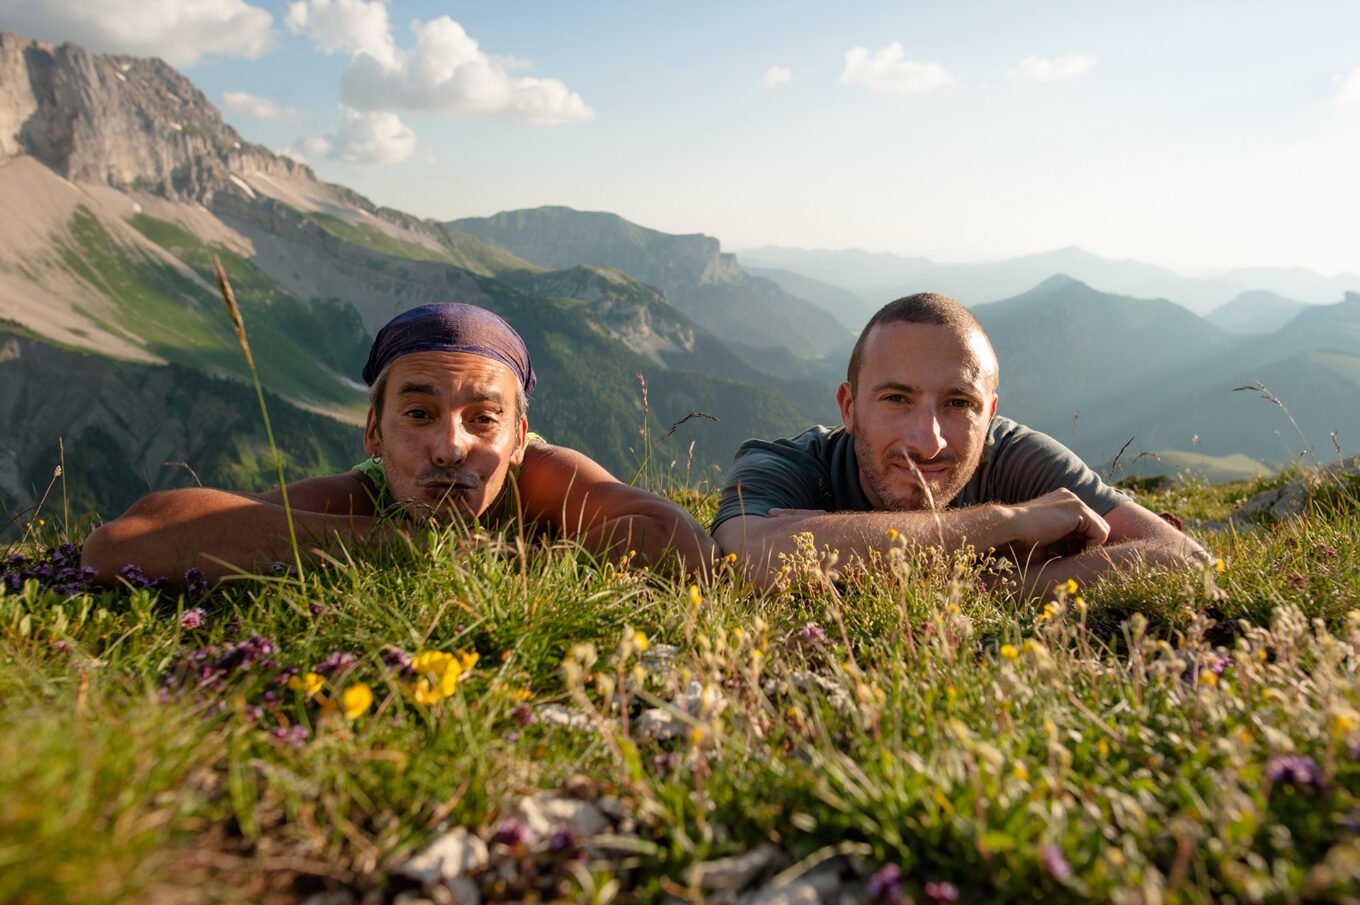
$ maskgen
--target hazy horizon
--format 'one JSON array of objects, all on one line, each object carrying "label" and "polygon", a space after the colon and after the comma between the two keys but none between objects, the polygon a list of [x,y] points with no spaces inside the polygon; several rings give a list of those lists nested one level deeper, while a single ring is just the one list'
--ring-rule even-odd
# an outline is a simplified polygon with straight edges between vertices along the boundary
[{"label": "hazy horizon", "polygon": [[1326,276],[1360,272],[1353,219],[1360,206],[1360,43],[1360,4],[1327,1],[1300,8],[1265,2],[1152,2],[1133,9],[1089,9],[1080,3],[1007,4],[998,0],[916,10],[881,1],[835,10],[809,2],[655,8],[618,5],[475,4],[453,9],[419,0],[51,0],[44,4],[0,0],[0,29],[49,41],[70,40],[97,51],[162,57],[185,72],[245,138],[306,159],[323,179],[349,186],[382,204],[441,221],[551,204],[611,212],[660,231],[715,235],[726,248],[862,249],[961,264],[1001,260],[1076,246],[1110,260],[1134,260],[1198,277],[1246,267],[1301,267]]}]

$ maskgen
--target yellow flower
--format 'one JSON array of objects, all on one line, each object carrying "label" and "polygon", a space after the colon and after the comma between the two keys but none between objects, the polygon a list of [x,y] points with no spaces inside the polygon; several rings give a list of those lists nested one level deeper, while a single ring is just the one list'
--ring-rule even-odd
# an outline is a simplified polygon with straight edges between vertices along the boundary
[{"label": "yellow flower", "polygon": [[895,541],[899,536],[899,532],[894,528],[890,528],[887,533],[887,535],[890,541]]},{"label": "yellow flower", "polygon": [[1025,653],[1034,653],[1041,649],[1039,644],[1032,639],[1025,639],[1022,648]]},{"label": "yellow flower", "polygon": [[1026,765],[1016,760],[1013,765],[1013,776],[1017,779],[1023,781],[1029,779],[1030,773]]},{"label": "yellow flower", "polygon": [[373,703],[373,693],[367,684],[360,682],[346,688],[341,697],[341,702],[346,719],[353,720],[366,713]]},{"label": "yellow flower", "polygon": [[458,654],[460,668],[462,673],[470,672],[475,666],[479,660],[479,654],[475,652],[467,653],[459,651]]},{"label": "yellow flower", "polygon": [[289,678],[288,685],[290,689],[304,693],[310,698],[321,692],[325,685],[325,680],[318,674],[311,671],[302,676],[295,675]]},{"label": "yellow flower", "polygon": [[1219,682],[1219,676],[1212,672],[1206,671],[1199,674],[1199,683],[1205,685],[1212,687],[1217,686]]},{"label": "yellow flower", "polygon": [[1098,741],[1097,750],[1102,757],[1108,756],[1110,749],[1108,742],[1104,739]]},{"label": "yellow flower", "polygon": [[690,733],[690,739],[693,744],[698,745],[703,741],[705,734],[702,728],[695,726]]},{"label": "yellow flower", "polygon": [[643,631],[639,630],[635,632],[633,640],[636,648],[639,652],[644,652],[648,649],[649,641],[648,637]]},{"label": "yellow flower", "polygon": [[1265,648],[1261,648],[1257,650],[1256,656],[1258,660],[1263,662],[1268,659],[1268,653]]},{"label": "yellow flower", "polygon": [[736,563],[738,558],[736,553],[728,553],[724,558],[724,562],[731,563]]},{"label": "yellow flower", "polygon": [[1056,605],[1051,602],[1045,604],[1043,612],[1040,618],[1042,620],[1052,620],[1056,615],[1058,610]]},{"label": "yellow flower", "polygon": [[1018,659],[1019,653],[1013,645],[1009,644],[1003,644],[1000,649],[1000,653],[1002,657],[1009,661],[1014,661]]},{"label": "yellow flower", "polygon": [[1075,595],[1078,590],[1078,584],[1075,579],[1069,578],[1065,585],[1065,589],[1068,595]]},{"label": "yellow flower", "polygon": [[956,604],[950,603],[946,608],[948,613],[955,614],[961,614],[961,608]]},{"label": "yellow flower", "polygon": [[1226,564],[1222,558],[1216,560],[1215,565],[1215,569],[1217,573],[1221,574],[1226,571]]},{"label": "yellow flower", "polygon": [[697,585],[691,585],[688,592],[690,604],[695,607],[701,606],[703,600]]},{"label": "yellow flower", "polygon": [[[419,678],[407,687],[418,704],[429,705],[453,694],[464,670],[460,662],[448,653],[437,651],[428,651],[417,654],[410,666]],[[477,654],[459,654],[463,661],[475,665]]]},{"label": "yellow flower", "polygon": [[532,692],[528,689],[521,688],[513,691],[510,698],[517,703],[521,703],[532,697]]}]

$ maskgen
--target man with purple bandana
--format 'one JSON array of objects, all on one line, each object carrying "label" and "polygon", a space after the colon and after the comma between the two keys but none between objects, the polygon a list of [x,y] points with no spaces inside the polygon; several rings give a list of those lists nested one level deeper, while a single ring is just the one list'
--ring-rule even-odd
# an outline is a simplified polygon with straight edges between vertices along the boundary
[{"label": "man with purple bandana", "polygon": [[[421,306],[397,316],[377,333],[363,374],[371,395],[363,445],[372,458],[346,473],[302,480],[288,485],[287,501],[300,542],[310,557],[339,543],[349,547],[382,537],[390,525],[426,520],[503,524],[517,518],[530,530],[577,540],[587,551],[610,558],[634,553],[637,564],[654,564],[676,559],[689,572],[711,564],[716,549],[707,533],[682,506],[622,483],[586,455],[548,443],[528,432],[525,407],[537,379],[526,346],[510,325],[492,312],[467,304],[445,303]],[[250,494],[203,488],[153,492],[89,536],[82,561],[109,581],[127,563],[172,580],[194,567],[213,580],[292,559],[281,492]]]}]

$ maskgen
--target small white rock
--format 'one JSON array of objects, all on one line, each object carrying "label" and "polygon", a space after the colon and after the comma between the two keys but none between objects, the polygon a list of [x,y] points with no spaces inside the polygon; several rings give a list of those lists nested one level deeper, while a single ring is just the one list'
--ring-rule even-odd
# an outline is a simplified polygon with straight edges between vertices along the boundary
[{"label": "small white rock", "polygon": [[396,869],[396,874],[427,884],[449,879],[483,870],[489,862],[489,853],[485,842],[461,826],[443,835],[421,852]]},{"label": "small white rock", "polygon": [[538,707],[536,712],[540,721],[544,723],[582,731],[594,731],[595,727],[589,717],[585,714],[571,709],[561,704],[546,704]]},{"label": "small white rock", "polygon": [[610,823],[598,806],[589,802],[550,795],[521,798],[512,817],[522,825],[526,832],[526,843],[533,847],[548,841],[553,834],[563,830],[570,831],[576,840],[585,840],[607,829]]}]

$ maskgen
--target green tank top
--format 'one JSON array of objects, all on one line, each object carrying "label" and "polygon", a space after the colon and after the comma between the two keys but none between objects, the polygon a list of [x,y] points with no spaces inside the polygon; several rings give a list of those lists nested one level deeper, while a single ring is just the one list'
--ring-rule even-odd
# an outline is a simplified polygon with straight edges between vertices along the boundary
[{"label": "green tank top", "polygon": [[[370,458],[352,467],[352,471],[356,472],[368,479],[373,489],[371,495],[374,508],[376,513],[385,513],[398,502],[392,498],[383,466],[381,460]],[[522,466],[522,462],[510,467],[508,478],[498,494],[479,519],[488,524],[497,524],[503,520],[510,495],[510,488],[517,480]],[[528,432],[526,436],[526,446],[537,443],[546,444],[546,439],[535,432]]]}]

